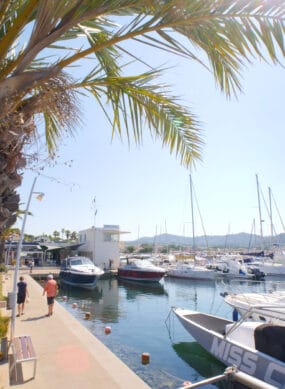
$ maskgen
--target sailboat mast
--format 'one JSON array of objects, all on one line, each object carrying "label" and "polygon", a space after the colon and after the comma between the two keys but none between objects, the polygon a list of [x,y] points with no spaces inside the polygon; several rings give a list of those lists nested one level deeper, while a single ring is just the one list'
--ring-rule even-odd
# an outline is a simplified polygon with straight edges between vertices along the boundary
[{"label": "sailboat mast", "polygon": [[191,209],[192,227],[192,247],[194,251],[195,249],[195,232],[194,217],[193,200],[193,186],[191,172],[189,176],[190,178],[190,193],[191,205]]},{"label": "sailboat mast", "polygon": [[273,244],[274,228],[273,224],[272,209],[272,197],[271,188],[269,187],[268,186],[269,203],[270,220],[271,233],[270,246],[271,248]]},{"label": "sailboat mast", "polygon": [[259,216],[260,226],[261,245],[263,249],[263,228],[262,224],[263,222],[261,212],[260,195],[259,184],[258,175],[256,174],[257,191],[258,201]]}]

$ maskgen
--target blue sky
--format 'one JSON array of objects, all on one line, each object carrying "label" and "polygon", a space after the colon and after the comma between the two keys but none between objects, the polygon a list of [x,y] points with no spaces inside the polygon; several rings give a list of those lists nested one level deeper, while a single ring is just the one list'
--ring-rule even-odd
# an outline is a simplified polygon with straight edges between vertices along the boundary
[{"label": "blue sky", "polygon": [[[243,93],[239,93],[237,99],[228,100],[218,89],[211,74],[198,64],[163,53],[155,56],[145,48],[145,57],[155,65],[162,64],[170,68],[163,77],[172,88],[173,94],[181,97],[181,102],[190,108],[202,123],[204,144],[201,161],[191,173],[202,219],[195,204],[195,232],[197,236],[204,235],[202,221],[207,235],[224,235],[228,233],[250,232],[254,218],[259,233],[258,206],[255,175],[258,174],[261,188],[266,197],[270,186],[281,215],[285,215],[284,146],[285,142],[284,125],[285,79],[283,67],[256,62],[243,71],[242,78]],[[143,145],[139,147],[133,144],[129,147],[126,141],[122,142],[116,138],[111,142],[111,130],[104,116],[92,98],[81,99],[81,107],[83,124],[74,138],[65,139],[59,149],[60,159],[55,167],[45,169],[37,181],[35,191],[45,192],[45,198],[39,203],[34,197],[29,210],[34,214],[27,219],[26,232],[37,235],[44,233],[52,234],[54,230],[68,229],[75,232],[95,225],[100,227],[104,224],[119,224],[122,230],[131,232],[122,239],[132,240],[141,237],[167,232],[172,234],[192,236],[190,201],[189,173],[167,149],[162,149],[160,141],[153,141],[146,130]],[[26,170],[20,191],[22,208],[27,200],[35,173]],[[263,208],[264,234],[269,235],[269,217]],[[277,233],[283,232],[278,216],[273,209],[274,224]],[[92,199],[96,196],[97,213],[95,221]],[[69,167],[64,163],[71,160],[73,164]],[[15,225],[21,227],[21,220]]]}]

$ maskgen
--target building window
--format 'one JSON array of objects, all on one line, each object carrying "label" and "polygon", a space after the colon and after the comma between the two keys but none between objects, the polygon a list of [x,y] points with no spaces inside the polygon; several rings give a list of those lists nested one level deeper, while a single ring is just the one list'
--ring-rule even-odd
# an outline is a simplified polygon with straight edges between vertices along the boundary
[{"label": "building window", "polygon": [[104,241],[107,242],[115,242],[119,241],[119,236],[118,234],[104,233]]},{"label": "building window", "polygon": [[79,238],[79,242],[81,243],[85,243],[86,241],[86,234],[80,234]]}]

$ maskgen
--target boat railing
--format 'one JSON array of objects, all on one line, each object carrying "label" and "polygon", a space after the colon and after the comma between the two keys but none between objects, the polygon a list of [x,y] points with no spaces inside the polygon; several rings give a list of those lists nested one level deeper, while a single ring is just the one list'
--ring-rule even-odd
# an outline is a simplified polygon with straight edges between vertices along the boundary
[{"label": "boat railing", "polygon": [[[252,306],[243,314],[241,314],[240,318],[238,321],[234,321],[233,324],[224,335],[224,338],[226,338],[235,331],[236,331],[239,326],[243,323],[247,321],[251,318],[253,314],[259,314],[259,315],[263,312],[264,316],[277,320],[284,321],[285,319],[285,315],[284,317],[280,316],[280,308],[284,308],[285,310],[285,305],[279,305],[281,306],[274,304],[276,305],[256,305]],[[264,322],[260,321],[260,325]]]},{"label": "boat railing", "polygon": [[193,383],[187,383],[183,385],[183,389],[190,389],[199,388],[203,386],[222,381],[226,380],[230,382],[236,382],[244,385],[251,388],[260,389],[276,389],[276,386],[271,385],[250,375],[240,371],[234,366],[231,366],[226,368],[223,374],[205,379],[199,382]]}]

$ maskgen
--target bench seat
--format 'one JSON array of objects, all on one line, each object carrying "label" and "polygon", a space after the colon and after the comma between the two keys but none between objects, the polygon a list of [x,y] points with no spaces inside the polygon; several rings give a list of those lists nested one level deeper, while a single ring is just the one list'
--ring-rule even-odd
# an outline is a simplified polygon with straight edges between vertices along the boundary
[{"label": "bench seat", "polygon": [[16,365],[23,362],[33,361],[34,363],[33,376],[35,379],[37,358],[34,349],[31,338],[30,336],[22,335],[23,336],[14,337],[11,343],[11,345],[13,356],[13,360],[11,364],[10,371],[10,376],[11,374],[13,369],[15,368],[16,379],[17,379],[17,372]]}]

